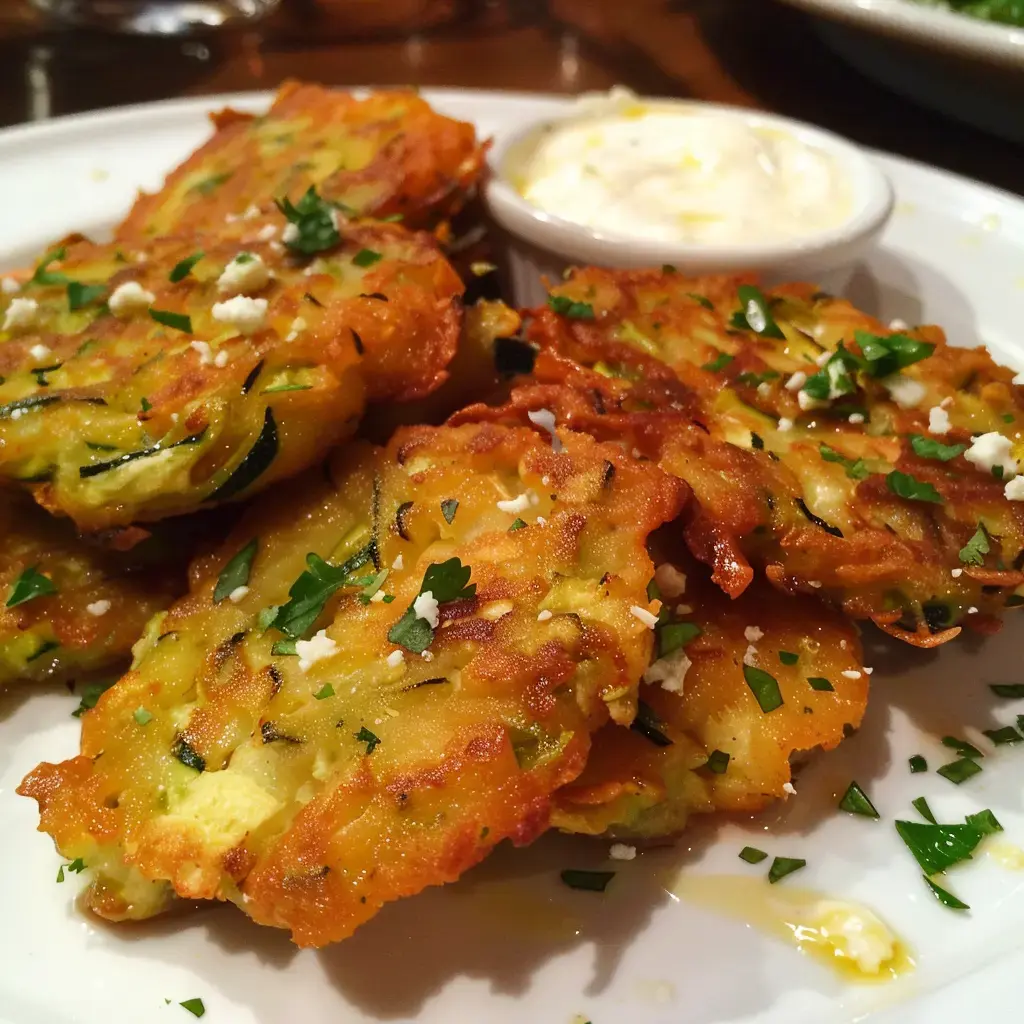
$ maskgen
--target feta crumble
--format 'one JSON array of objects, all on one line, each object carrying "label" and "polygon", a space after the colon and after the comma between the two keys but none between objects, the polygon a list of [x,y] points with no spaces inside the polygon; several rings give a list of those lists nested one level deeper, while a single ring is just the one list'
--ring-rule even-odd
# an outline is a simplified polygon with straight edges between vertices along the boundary
[{"label": "feta crumble", "polygon": [[753,644],[763,638],[765,632],[758,627],[753,625],[745,627],[744,635],[747,642]]},{"label": "feta crumble", "polygon": [[628,861],[635,859],[637,852],[634,846],[621,843],[615,843],[610,847],[609,854],[609,858],[613,860]]},{"label": "feta crumble", "polygon": [[256,237],[258,241],[266,242],[275,238],[277,233],[276,225],[272,224],[267,224],[259,231]]},{"label": "feta crumble", "polygon": [[910,409],[918,407],[927,394],[927,390],[921,382],[911,377],[896,373],[884,378],[880,382],[889,392],[892,398],[901,409]]},{"label": "feta crumble", "polygon": [[807,374],[803,371],[796,371],[787,381],[785,385],[786,389],[793,392],[800,391],[804,386],[807,380]]},{"label": "feta crumble", "polygon": [[785,417],[780,417],[777,428],[780,432],[787,432],[793,429],[794,424],[792,419]]},{"label": "feta crumble", "polygon": [[218,279],[217,286],[220,293],[226,295],[250,295],[265,288],[272,278],[270,272],[259,255],[243,252],[237,255],[226,267]]},{"label": "feta crumble", "polygon": [[326,635],[326,630],[319,630],[310,640],[298,640],[295,645],[296,653],[299,657],[298,668],[304,673],[317,662],[331,658],[338,652],[338,647],[335,641]]},{"label": "feta crumble", "polygon": [[439,621],[439,605],[431,591],[427,591],[417,596],[413,603],[412,607],[416,616],[425,620],[433,628],[437,628]]},{"label": "feta crumble", "polygon": [[658,618],[648,610],[638,605],[633,605],[630,609],[631,614],[647,627],[651,629],[656,628]]},{"label": "feta crumble", "polygon": [[266,299],[237,295],[237,296],[215,304],[212,309],[213,318],[218,321],[229,324],[245,335],[252,334],[263,326],[267,314],[268,303]]},{"label": "feta crumble", "polygon": [[49,358],[52,354],[52,350],[47,346],[38,342],[29,349],[29,353],[35,361],[41,361]]},{"label": "feta crumble", "polygon": [[755,667],[758,651],[757,647],[749,643],[743,657],[743,663],[748,666]]},{"label": "feta crumble", "polygon": [[5,277],[0,280],[0,292],[10,295],[19,291],[21,286],[18,281],[10,277]]},{"label": "feta crumble", "polygon": [[861,678],[862,673],[857,670],[842,670],[841,675],[845,678],[851,679],[852,680]]},{"label": "feta crumble", "polygon": [[250,588],[245,585],[240,585],[230,592],[228,597],[231,602],[235,604],[239,603],[250,593]]},{"label": "feta crumble", "polygon": [[281,237],[283,242],[289,245],[299,240],[300,235],[299,226],[289,221],[284,228]]},{"label": "feta crumble", "polygon": [[662,594],[668,598],[675,598],[684,594],[687,586],[687,576],[670,563],[663,563],[656,568],[654,575],[655,582]]},{"label": "feta crumble", "polygon": [[118,318],[124,318],[149,308],[157,300],[155,295],[142,287],[137,281],[131,280],[120,284],[109,297],[108,304],[111,313]]},{"label": "feta crumble", "polygon": [[660,684],[662,689],[672,693],[681,693],[684,688],[685,677],[692,663],[682,646],[670,654],[653,662],[643,674],[643,681],[647,684]]},{"label": "feta crumble", "polygon": [[1024,501],[1024,476],[1016,476],[1005,484],[1004,491],[1004,496],[1007,500],[1018,501]]},{"label": "feta crumble", "polygon": [[500,511],[512,514],[517,514],[526,510],[530,507],[531,503],[529,492],[524,492],[515,498],[504,500],[500,500],[495,504]]},{"label": "feta crumble", "polygon": [[941,435],[947,433],[951,428],[951,424],[947,411],[941,406],[934,406],[929,411],[928,433]]},{"label": "feta crumble", "polygon": [[991,431],[974,438],[970,446],[964,453],[964,458],[983,471],[990,472],[996,466],[1001,467],[1004,477],[1008,478],[1017,475],[1019,465],[1011,455],[1012,441],[1000,433]]},{"label": "feta crumble", "polygon": [[861,413],[851,413],[848,417],[848,422],[855,425],[863,424],[865,421],[865,416]]},{"label": "feta crumble", "polygon": [[229,360],[229,354],[227,350],[222,350],[218,352],[213,361],[215,366],[219,368],[224,368],[227,364]]},{"label": "feta crumble", "polygon": [[782,788],[787,794],[795,796],[797,792],[795,788],[791,782],[784,783]]},{"label": "feta crumble", "polygon": [[808,411],[825,407],[828,403],[812,398],[806,391],[802,390],[797,393],[798,404],[801,410]]},{"label": "feta crumble", "polygon": [[960,578],[962,575],[964,570],[961,568],[955,568],[951,570],[951,576],[956,579]]},{"label": "feta crumble", "polygon": [[386,663],[390,668],[396,668],[404,664],[404,652],[400,649],[396,649],[387,656]]},{"label": "feta crumble", "polygon": [[200,365],[209,365],[213,362],[213,358],[210,346],[208,342],[200,340],[194,340],[190,342],[190,347],[199,354],[200,360]]},{"label": "feta crumble", "polygon": [[7,331],[22,330],[32,327],[36,321],[38,313],[38,304],[36,300],[29,298],[15,297],[11,302],[6,311],[2,330]]},{"label": "feta crumble", "polygon": [[542,622],[550,620],[553,616],[553,614],[550,610],[544,609],[538,613],[537,618],[537,622]]},{"label": "feta crumble", "polygon": [[548,409],[544,408],[536,411],[528,411],[528,418],[530,422],[550,434],[553,452],[560,453],[565,449],[555,430],[556,423],[554,413]]},{"label": "feta crumble", "polygon": [[101,617],[107,613],[111,607],[111,600],[102,599],[88,604],[87,603],[86,610],[91,616],[97,617]]},{"label": "feta crumble", "polygon": [[392,563],[392,569],[399,571],[404,570],[404,560],[403,555],[399,553]]}]

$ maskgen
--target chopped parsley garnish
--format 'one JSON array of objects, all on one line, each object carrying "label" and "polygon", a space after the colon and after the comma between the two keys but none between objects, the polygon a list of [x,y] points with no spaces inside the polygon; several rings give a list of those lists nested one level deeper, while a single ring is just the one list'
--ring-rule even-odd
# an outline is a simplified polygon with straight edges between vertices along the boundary
[{"label": "chopped parsley garnish", "polygon": [[64,260],[67,254],[63,246],[46,254],[43,260],[36,269],[29,284],[48,285],[57,285],[70,283],[68,277],[62,273],[49,271],[49,267],[54,263]]},{"label": "chopped parsley garnish", "polygon": [[721,750],[715,749],[710,754],[707,761],[703,767],[715,774],[724,774],[727,770],[731,755]]},{"label": "chopped parsley garnish", "polygon": [[297,656],[297,651],[296,646],[297,640],[292,638],[277,641],[273,643],[271,650],[272,655],[279,656]]},{"label": "chopped parsley garnish", "polygon": [[767,858],[768,854],[760,849],[749,846],[745,846],[739,853],[739,858],[750,864],[756,864],[761,862]]},{"label": "chopped parsley garnish", "polygon": [[998,729],[990,730],[984,730],[983,733],[990,741],[996,745],[1003,745],[1012,744],[1024,741],[1024,737],[1013,726],[1007,726]]},{"label": "chopped parsley garnish", "polygon": [[389,569],[385,568],[373,576],[360,578],[359,583],[366,582],[359,594],[358,599],[360,603],[365,605],[370,603],[375,594],[379,591],[389,574]]},{"label": "chopped parsley garnish", "polygon": [[661,731],[660,726],[663,724],[654,711],[644,700],[638,700],[636,716],[630,726],[632,730],[637,732],[657,746],[662,747],[673,745],[673,741]]},{"label": "chopped parsley garnish", "polygon": [[337,211],[316,193],[316,188],[312,186],[294,206],[287,197],[275,200],[275,204],[288,221],[298,229],[297,237],[284,240],[289,249],[304,255],[314,255],[337,246],[341,240],[337,225]]},{"label": "chopped parsley garnish", "polygon": [[702,369],[711,372],[718,372],[722,370],[732,362],[735,357],[729,353],[719,352],[717,356],[712,360],[702,365]]},{"label": "chopped parsley garnish", "polygon": [[763,713],[768,713],[778,708],[784,703],[777,680],[768,673],[758,668],[744,664],[743,669],[744,677]]},{"label": "chopped parsley garnish", "polygon": [[459,503],[457,499],[451,498],[442,501],[440,506],[443,517],[448,524],[452,523],[455,517]]},{"label": "chopped parsley garnish", "polygon": [[1006,699],[1024,699],[1024,684],[990,684],[988,688],[997,696]]},{"label": "chopped parsley garnish", "polygon": [[908,760],[909,767],[911,773],[920,773],[927,772],[928,769],[927,760],[920,754],[911,756]]},{"label": "chopped parsley garnish", "polygon": [[573,319],[595,319],[595,314],[591,303],[575,301],[565,296],[548,295],[547,305],[558,314]]},{"label": "chopped parsley garnish", "polygon": [[169,274],[169,280],[173,283],[178,283],[190,274],[192,270],[200,260],[204,257],[205,253],[200,250],[177,263]]},{"label": "chopped parsley garnish", "polygon": [[[469,583],[472,568],[463,565],[457,556],[440,563],[433,563],[427,568],[419,591],[420,595],[429,592],[440,606],[453,601],[474,598],[477,586]],[[433,640],[434,630],[427,621],[416,614],[411,604],[402,617],[388,631],[388,640],[416,654],[423,653]]]},{"label": "chopped parsley garnish", "polygon": [[572,869],[566,869],[560,872],[560,877],[563,883],[573,889],[603,893],[615,875],[615,871],[599,871]]},{"label": "chopped parsley garnish", "polygon": [[218,188],[229,180],[233,176],[231,171],[212,175],[200,181],[189,190],[203,196],[209,196]]},{"label": "chopped parsley garnish", "polygon": [[926,875],[932,875],[943,872],[953,865],[962,861],[972,859],[972,853],[982,839],[982,832],[972,825],[964,824],[944,825],[896,820],[895,828]]},{"label": "chopped parsley garnish", "polygon": [[79,282],[69,281],[67,285],[67,292],[70,311],[76,311],[100,299],[107,291],[106,285],[86,285]]},{"label": "chopped parsley garnish", "polygon": [[757,387],[761,384],[778,378],[780,374],[771,370],[760,373],[756,373],[751,371],[744,371],[737,375],[736,379],[736,383],[751,387]]},{"label": "chopped parsley garnish", "polygon": [[365,742],[367,745],[365,751],[367,755],[372,754],[375,749],[381,742],[381,739],[363,725],[355,735],[355,739],[359,742]]},{"label": "chopped parsley garnish", "polygon": [[975,746],[954,736],[947,735],[941,738],[942,745],[957,752],[962,757],[975,758],[984,757],[983,753]]},{"label": "chopped parsley garnish", "polygon": [[779,660],[783,665],[790,666],[797,664],[799,657],[798,653],[780,650],[778,653]]},{"label": "chopped parsley garnish", "polygon": [[959,559],[962,564],[981,566],[984,562],[984,555],[989,553],[990,545],[987,533],[983,525],[979,523],[977,530],[965,546],[959,550]]},{"label": "chopped parsley garnish", "polygon": [[705,296],[696,293],[688,292],[686,295],[705,309],[714,310],[714,304]]},{"label": "chopped parsley garnish", "polygon": [[506,531],[510,533],[523,529],[527,526],[526,522],[521,518],[517,517]]},{"label": "chopped parsley garnish", "polygon": [[142,726],[146,726],[152,719],[154,715],[145,708],[140,706],[133,713],[133,717],[136,723]]},{"label": "chopped parsley garnish", "polygon": [[205,1013],[205,1006],[201,998],[192,998],[179,1003],[179,1005],[185,1009],[197,1018],[201,1018]]},{"label": "chopped parsley garnish", "polygon": [[312,385],[294,384],[283,384],[265,388],[259,393],[266,394],[284,392],[308,390],[312,390]]},{"label": "chopped parsley garnish", "polygon": [[949,908],[959,910],[970,910],[969,906],[947,890],[940,886],[934,881],[926,875],[923,875],[924,880],[938,901],[943,905]]},{"label": "chopped parsley garnish", "polygon": [[31,566],[23,571],[14,582],[9,593],[6,603],[6,608],[12,608],[39,597],[48,596],[57,593],[57,588],[51,579],[38,571],[38,566]]},{"label": "chopped parsley garnish", "polygon": [[966,823],[982,832],[985,835],[993,834],[1003,831],[1003,827],[990,809],[984,809],[982,811],[966,816]]},{"label": "chopped parsley garnish", "polygon": [[850,813],[877,819],[881,816],[870,800],[856,781],[851,781],[845,793],[838,804],[839,808]]},{"label": "chopped parsley garnish", "polygon": [[140,402],[140,408],[141,412],[149,412],[152,408],[152,404],[147,397],[143,396]]},{"label": "chopped parsley garnish", "polygon": [[898,333],[890,336],[879,336],[858,329],[855,333],[855,339],[861,351],[865,363],[864,368],[871,376],[879,378],[888,376],[930,356],[935,348],[934,344],[919,341],[903,334]]},{"label": "chopped parsley garnish", "polygon": [[313,694],[314,697],[317,701],[326,699],[335,695],[335,692],[333,686],[329,681],[322,686],[322,688]]},{"label": "chopped parsley garnish", "polygon": [[289,601],[279,608],[272,625],[293,638],[301,637],[311,628],[321,613],[328,599],[340,588],[355,585],[351,577],[353,572],[373,559],[375,549],[371,543],[358,551],[339,566],[332,566],[315,553],[309,553],[306,558],[307,568],[297,579],[289,591]]},{"label": "chopped parsley garnish", "polygon": [[919,797],[912,800],[912,805],[922,817],[932,824],[937,824],[937,821],[927,802],[926,797]]},{"label": "chopped parsley garnish", "polygon": [[845,468],[847,476],[854,480],[863,480],[871,473],[863,459],[850,459],[824,443],[819,443],[819,450],[820,456],[824,461],[841,464]]},{"label": "chopped parsley garnish", "polygon": [[893,470],[887,475],[886,479],[889,490],[901,498],[934,503],[943,503],[943,497],[930,483],[917,480],[912,475]]},{"label": "chopped parsley garnish", "polygon": [[160,324],[183,332],[192,333],[192,326],[190,316],[174,312],[149,308],[149,314],[151,319]]},{"label": "chopped parsley garnish", "polygon": [[738,296],[742,309],[734,314],[730,323],[734,328],[750,330],[764,337],[784,339],[785,335],[779,327],[771,313],[769,300],[759,288],[749,285],[743,285],[738,288]]},{"label": "chopped parsley garnish", "polygon": [[658,657],[663,658],[689,643],[701,634],[701,628],[694,623],[683,622],[679,623],[666,623],[659,626],[657,632]]},{"label": "chopped parsley garnish", "polygon": [[219,603],[229,597],[235,590],[248,584],[250,578],[253,561],[258,549],[258,538],[253,538],[250,542],[231,558],[220,573],[213,594],[213,603]]},{"label": "chopped parsley garnish", "polygon": [[832,354],[821,370],[808,378],[802,390],[811,398],[818,401],[827,401],[845,394],[850,394],[856,391],[856,385],[850,374],[858,368],[858,360],[840,343],[836,352]]},{"label": "chopped parsley garnish", "polygon": [[352,259],[353,264],[361,268],[367,268],[380,261],[383,257],[382,253],[366,248],[362,248]]},{"label": "chopped parsley garnish", "polygon": [[828,679],[824,677],[809,677],[807,681],[811,688],[817,691],[826,692],[834,692],[834,687]]},{"label": "chopped parsley garnish", "polygon": [[962,444],[954,445],[946,445],[934,439],[920,435],[913,434],[909,435],[913,451],[920,457],[946,462],[951,460],[965,451],[967,446]]},{"label": "chopped parsley garnish", "polygon": [[965,757],[945,765],[937,769],[938,774],[955,784],[959,785],[968,779],[981,772],[982,768],[972,759]]},{"label": "chopped parsley garnish", "polygon": [[768,879],[770,884],[774,884],[790,874],[805,867],[807,863],[805,859],[790,858],[784,857],[775,857],[769,869]]},{"label": "chopped parsley garnish", "polygon": [[86,712],[95,707],[101,695],[117,681],[116,679],[87,683],[82,686],[79,708],[72,712],[72,717],[80,718]]},{"label": "chopped parsley garnish", "polygon": [[69,863],[60,867],[57,876],[57,882],[61,883],[65,880],[64,875],[65,870],[71,873],[79,874],[84,871],[87,866],[82,858],[76,858]]}]

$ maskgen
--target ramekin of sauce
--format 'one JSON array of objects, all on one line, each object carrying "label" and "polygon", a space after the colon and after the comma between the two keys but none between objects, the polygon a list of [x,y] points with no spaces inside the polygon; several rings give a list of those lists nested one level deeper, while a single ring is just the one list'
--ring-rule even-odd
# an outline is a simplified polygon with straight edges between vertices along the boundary
[{"label": "ramekin of sauce", "polygon": [[561,117],[527,126],[505,138],[495,151],[486,197],[492,215],[505,234],[507,269],[516,301],[527,305],[543,299],[542,275],[557,278],[566,266],[588,264],[623,268],[668,265],[691,275],[759,270],[770,280],[810,279],[839,290],[866,249],[877,239],[893,209],[893,191],[887,178],[866,153],[834,134],[785,118],[713,104],[642,98],[620,89],[595,97],[583,97]]}]

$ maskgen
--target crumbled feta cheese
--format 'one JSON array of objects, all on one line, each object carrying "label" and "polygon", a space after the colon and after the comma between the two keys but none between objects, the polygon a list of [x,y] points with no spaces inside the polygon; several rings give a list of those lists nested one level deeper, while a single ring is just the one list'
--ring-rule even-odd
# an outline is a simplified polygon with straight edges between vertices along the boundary
[{"label": "crumbled feta cheese", "polygon": [[300,235],[300,231],[297,224],[290,222],[284,226],[281,237],[283,242],[289,245],[299,240]]},{"label": "crumbled feta cheese", "polygon": [[865,416],[861,413],[851,413],[848,417],[848,422],[855,425],[863,424],[865,421]]},{"label": "crumbled feta cheese", "polygon": [[17,297],[12,300],[6,311],[2,330],[7,331],[22,330],[32,327],[37,319],[38,311],[38,304],[36,299]]},{"label": "crumbled feta cheese", "polygon": [[655,582],[661,593],[668,598],[676,598],[685,593],[687,582],[687,576],[670,563],[663,563],[656,568],[654,575]]},{"label": "crumbled feta cheese", "polygon": [[111,601],[104,599],[87,604],[86,611],[91,615],[95,617],[100,617],[106,614],[111,609]]},{"label": "crumbled feta cheese", "polygon": [[543,527],[546,526],[547,520],[541,516],[537,516],[535,521],[537,526]]},{"label": "crumbled feta cheese", "polygon": [[749,644],[743,656],[743,664],[754,667],[757,659],[758,651],[757,647],[753,644]]},{"label": "crumbled feta cheese", "polygon": [[214,359],[214,365],[219,368],[224,368],[227,364],[229,360],[229,354],[227,350],[220,350]]},{"label": "crumbled feta cheese", "polygon": [[540,622],[548,621],[552,618],[553,614],[550,610],[545,609],[538,613],[537,617],[537,621]]},{"label": "crumbled feta cheese", "polygon": [[1004,496],[1007,500],[1020,501],[1024,500],[1024,476],[1016,476],[1005,484],[1004,489]]},{"label": "crumbled feta cheese", "polygon": [[404,560],[403,555],[399,553],[392,563],[392,569],[399,571],[404,570]]},{"label": "crumbled feta cheese", "polygon": [[777,428],[780,432],[787,432],[792,430],[794,424],[792,419],[785,417],[780,417]]},{"label": "crumbled feta cheese", "polygon": [[47,346],[38,342],[29,349],[29,353],[33,360],[40,361],[47,359],[52,355],[52,350]]},{"label": "crumbled feta cheese", "polygon": [[953,568],[951,572],[952,577],[957,579],[961,577],[963,573],[963,568]]},{"label": "crumbled feta cheese", "polygon": [[918,407],[927,394],[927,390],[921,382],[913,378],[900,373],[896,373],[884,378],[880,382],[889,392],[892,398],[901,409],[909,409]]},{"label": "crumbled feta cheese", "polygon": [[194,340],[190,342],[190,347],[199,354],[200,360],[200,365],[207,365],[211,364],[213,360],[211,348],[208,342],[200,340]]},{"label": "crumbled feta cheese", "polygon": [[653,662],[643,674],[643,681],[647,684],[660,684],[662,689],[674,693],[681,693],[684,688],[685,677],[692,663],[685,653],[685,649],[680,647],[668,655]]},{"label": "crumbled feta cheese", "polygon": [[155,302],[156,296],[142,287],[137,281],[131,280],[121,284],[113,291],[108,300],[108,307],[113,315],[120,318],[124,318],[147,309]]},{"label": "crumbled feta cheese", "polygon": [[541,477],[541,484],[546,487],[550,484],[550,478],[547,474]]},{"label": "crumbled feta cheese", "polygon": [[757,392],[759,396],[766,399],[770,397],[771,393],[771,386],[767,381],[763,381],[757,385]]},{"label": "crumbled feta cheese", "polygon": [[276,225],[271,223],[264,226],[258,233],[256,237],[258,241],[266,242],[275,238],[277,233]]},{"label": "crumbled feta cheese", "polygon": [[383,602],[386,595],[383,590],[379,590],[372,594],[369,599],[371,603],[379,603]]},{"label": "crumbled feta cheese", "polygon": [[693,613],[693,608],[691,605],[680,603],[682,604],[677,604],[675,610],[677,615],[688,615]]},{"label": "crumbled feta cheese", "polygon": [[844,678],[853,679],[859,679],[863,673],[857,670],[842,670],[841,674]]},{"label": "crumbled feta cheese", "polygon": [[432,661],[434,657],[433,653],[428,650],[424,650],[421,654],[422,659],[427,662]]},{"label": "crumbled feta cheese", "polygon": [[630,861],[635,859],[637,851],[634,846],[621,843],[613,843],[609,851],[609,856],[611,860]]},{"label": "crumbled feta cheese", "polygon": [[890,330],[897,331],[903,331],[907,330],[909,326],[907,322],[900,318],[891,319],[889,326]]},{"label": "crumbled feta cheese", "polygon": [[528,491],[524,492],[515,498],[506,500],[499,500],[496,504],[499,511],[512,514],[517,514],[529,508],[531,503]]},{"label": "crumbled feta cheese", "polygon": [[759,628],[759,627],[751,625],[746,627],[744,631],[745,640],[752,644],[757,642],[764,637],[764,631]]},{"label": "crumbled feta cheese", "polygon": [[657,616],[653,614],[648,610],[638,605],[633,605],[630,609],[632,615],[638,619],[642,623],[650,629],[654,629],[658,621]]},{"label": "crumbled feta cheese", "polygon": [[801,410],[806,411],[825,407],[827,403],[813,398],[805,391],[801,390],[797,394],[798,403]]},{"label": "crumbled feta cheese", "polygon": [[795,796],[797,792],[795,788],[791,782],[784,783],[782,788],[787,794]]},{"label": "crumbled feta cheese", "polygon": [[793,392],[801,390],[807,381],[807,374],[802,371],[797,371],[788,379],[785,385],[786,389]]},{"label": "crumbled feta cheese", "polygon": [[298,666],[301,672],[305,672],[316,663],[334,656],[338,652],[338,647],[335,641],[326,635],[326,630],[319,630],[310,640],[298,640],[295,645],[296,653],[299,657]]},{"label": "crumbled feta cheese", "polygon": [[386,663],[389,667],[394,668],[401,666],[404,662],[404,652],[400,649],[396,649],[387,656]]},{"label": "crumbled feta cheese", "polygon": [[213,318],[218,321],[230,324],[243,334],[252,334],[263,326],[267,314],[268,303],[266,299],[238,295],[223,302],[214,304],[212,311]]},{"label": "crumbled feta cheese", "polygon": [[26,410],[20,408],[16,408],[10,412],[10,420],[19,420]]},{"label": "crumbled feta cheese", "polygon": [[822,588],[823,584],[821,581],[811,580],[807,582],[813,588],[818,589]]},{"label": "crumbled feta cheese", "polygon": [[244,584],[233,589],[228,596],[230,601],[236,604],[241,602],[250,592],[250,588]]},{"label": "crumbled feta cheese", "polygon": [[967,608],[966,613],[969,615],[978,613],[979,609],[975,606],[971,606]]},{"label": "crumbled feta cheese", "polygon": [[970,446],[964,453],[964,458],[983,471],[990,472],[995,465],[1001,467],[1005,479],[1014,476],[1018,473],[1018,465],[1011,455],[1012,442],[1002,434],[992,431],[974,438]]},{"label": "crumbled feta cheese", "polygon": [[951,423],[948,414],[944,408],[940,406],[934,406],[929,411],[929,418],[928,429],[929,433],[941,435],[947,433],[951,427]]},{"label": "crumbled feta cheese", "polygon": [[873,667],[864,667],[863,670],[864,674],[870,676],[874,671]]},{"label": "crumbled feta cheese", "polygon": [[559,453],[563,451],[563,446],[561,441],[558,437],[555,427],[556,423],[554,413],[550,410],[545,408],[535,411],[528,411],[528,417],[530,422],[547,432],[551,437],[552,448],[555,453]]},{"label": "crumbled feta cheese", "polygon": [[4,277],[0,282],[0,292],[10,295],[19,291],[21,286],[18,281],[10,277]]},{"label": "crumbled feta cheese", "polygon": [[219,293],[227,295],[250,295],[264,289],[271,279],[270,271],[259,255],[244,252],[237,255],[225,268],[217,282]]},{"label": "crumbled feta cheese", "polygon": [[415,615],[427,621],[431,628],[437,628],[439,621],[439,603],[433,596],[432,591],[426,591],[417,596],[412,605]]}]

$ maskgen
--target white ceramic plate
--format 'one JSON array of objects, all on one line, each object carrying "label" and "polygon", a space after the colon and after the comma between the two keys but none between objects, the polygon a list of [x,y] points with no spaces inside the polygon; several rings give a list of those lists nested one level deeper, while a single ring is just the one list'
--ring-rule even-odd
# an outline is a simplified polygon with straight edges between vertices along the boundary
[{"label": "white ceramic plate", "polygon": [[[283,934],[254,926],[231,906],[134,926],[110,927],[79,915],[72,902],[78,878],[55,884],[58,862],[48,838],[36,833],[35,805],[14,795],[16,783],[40,760],[61,760],[77,751],[76,699],[62,689],[12,691],[0,700],[0,1019],[15,1024],[192,1024],[179,1000],[203,998],[207,1024],[405,1022],[570,1024],[576,1013],[596,1024],[835,1024],[863,1019],[921,1024],[1016,1018],[1024,959],[1024,878],[986,856],[952,873],[950,886],[975,909],[958,916],[935,903],[893,828],[894,817],[914,817],[909,801],[924,794],[943,821],[990,806],[1013,842],[1024,843],[1020,748],[991,748],[977,730],[1011,722],[1024,703],[995,701],[985,683],[1020,680],[1022,624],[1013,622],[995,639],[959,642],[932,656],[866,637],[875,672],[873,697],[863,729],[833,754],[818,758],[797,780],[799,795],[756,821],[715,821],[693,830],[677,845],[616,865],[619,874],[604,896],[567,890],[556,881],[559,868],[602,864],[607,843],[551,836],[526,851],[503,850],[459,883],[389,907],[348,942],[320,952],[297,952]],[[852,297],[883,317],[942,321],[958,344],[986,340],[1007,361],[1024,365],[1024,203],[1003,193],[896,159],[878,157],[896,185],[901,204],[879,250],[856,272]],[[204,112],[229,101],[226,96],[79,117],[0,134],[0,194],[6,197],[0,269],[29,261],[53,239],[72,229],[100,231],[121,217],[136,186],[156,187],[165,171],[205,137]],[[701,909],[666,895],[663,884],[680,872],[761,877],[765,871],[736,859],[746,843],[808,860],[808,867],[771,891],[798,884],[871,905],[913,948],[918,970],[888,985],[851,986],[812,959],[716,910]],[[559,110],[560,100],[507,94],[440,92],[427,94],[444,112],[475,121],[482,132],[498,134]],[[949,732],[968,737],[986,750],[985,772],[958,789],[933,773],[910,776],[906,757],[920,751],[934,767],[952,758],[935,738]],[[834,811],[835,799],[853,777],[869,791],[884,818],[875,822]],[[266,97],[231,98],[231,104],[259,108]]]},{"label": "white ceramic plate", "polygon": [[1024,29],[997,24],[907,0],[785,0],[791,4],[823,17],[840,20],[883,34],[913,41],[980,60],[995,61],[1024,70]]}]

